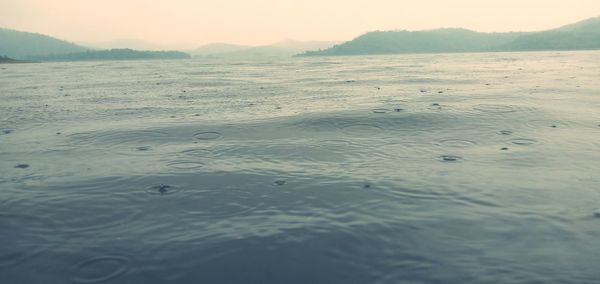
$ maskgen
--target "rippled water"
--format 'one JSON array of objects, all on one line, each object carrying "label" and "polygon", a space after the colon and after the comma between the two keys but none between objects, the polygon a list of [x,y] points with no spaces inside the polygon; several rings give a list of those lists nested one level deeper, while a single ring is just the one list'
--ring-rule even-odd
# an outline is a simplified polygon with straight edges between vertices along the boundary
[{"label": "rippled water", "polygon": [[600,283],[600,52],[540,53],[511,53],[312,58],[268,62],[168,61],[55,63],[0,65],[0,283],[21,283]]}]

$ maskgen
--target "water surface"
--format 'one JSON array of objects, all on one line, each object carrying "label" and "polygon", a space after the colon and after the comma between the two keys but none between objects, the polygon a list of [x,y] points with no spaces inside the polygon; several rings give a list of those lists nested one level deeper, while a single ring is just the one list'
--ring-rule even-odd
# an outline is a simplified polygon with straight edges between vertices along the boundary
[{"label": "water surface", "polygon": [[547,52],[311,58],[265,61],[147,61],[59,63],[4,65],[0,73],[0,280],[9,283],[600,283],[600,52]]}]

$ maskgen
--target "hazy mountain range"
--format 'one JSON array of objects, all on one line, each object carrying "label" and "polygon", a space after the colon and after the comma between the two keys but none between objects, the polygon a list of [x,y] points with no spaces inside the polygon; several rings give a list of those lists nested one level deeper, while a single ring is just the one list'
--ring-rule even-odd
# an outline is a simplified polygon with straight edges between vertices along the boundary
[{"label": "hazy mountain range", "polygon": [[45,61],[62,60],[106,60],[168,58],[188,58],[192,56],[200,58],[234,58],[238,59],[288,57],[299,54],[303,56],[355,55],[410,53],[480,52],[505,51],[579,50],[600,49],[600,17],[550,30],[537,32],[486,33],[457,28],[420,31],[408,31],[402,30],[369,32],[345,43],[317,41],[304,42],[291,40],[285,40],[270,45],[258,46],[249,46],[221,43],[208,44],[195,49],[162,52],[157,50],[167,50],[174,46],[152,44],[144,41],[127,39],[93,44],[86,46],[40,34],[4,29],[0,29],[0,56],[7,56],[15,59]]},{"label": "hazy mountain range", "polygon": [[155,51],[174,50],[183,51],[187,50],[191,50],[197,47],[197,45],[189,43],[181,43],[159,44],[137,39],[117,39],[108,41],[100,42],[77,42],[77,44],[83,46],[94,49],[131,49],[138,50]]},{"label": "hazy mountain range", "polygon": [[297,54],[312,50],[327,48],[339,43],[340,42],[326,41],[308,41],[304,42],[289,39],[269,45],[257,46],[248,46],[220,43],[206,45],[189,52],[196,57],[223,58],[238,58],[243,59],[254,58],[277,57],[290,57]]},{"label": "hazy mountain range", "polygon": [[407,31],[403,30],[391,31],[377,31],[364,34],[352,40],[323,50],[311,51],[301,54],[306,56],[357,55],[380,54],[415,53],[475,52],[512,51],[574,50],[600,49],[600,17],[590,19],[555,29],[537,32],[485,33],[462,29],[442,29],[422,31]]},{"label": "hazy mountain range", "polygon": [[[0,29],[0,56],[6,56],[16,59],[46,61],[97,60],[139,59],[158,58],[189,58],[191,54],[196,57],[209,58],[235,58],[240,59],[282,57],[288,57],[311,50],[330,47],[340,42],[321,42],[317,41],[305,42],[290,40],[281,41],[270,45],[258,46],[248,46],[220,43],[204,45],[196,49],[182,49],[177,53],[173,51],[163,52],[165,50],[173,50],[170,45],[159,45],[144,41],[132,39],[123,39],[100,43],[77,44],[40,34],[4,29]],[[181,52],[188,54],[184,56]]]},{"label": "hazy mountain range", "polygon": [[212,43],[195,48],[193,44],[186,43],[168,44],[163,45],[135,39],[118,39],[118,40],[96,43],[79,43],[80,45],[96,49],[120,49],[125,48],[129,49],[158,51],[163,50],[175,50],[184,51],[196,57],[209,58],[237,58],[241,59],[254,58],[277,57],[288,57],[311,50],[328,48],[341,42],[325,41],[311,41],[305,42],[288,39],[288,40],[281,41],[268,45],[256,46],[252,46],[222,43]]}]

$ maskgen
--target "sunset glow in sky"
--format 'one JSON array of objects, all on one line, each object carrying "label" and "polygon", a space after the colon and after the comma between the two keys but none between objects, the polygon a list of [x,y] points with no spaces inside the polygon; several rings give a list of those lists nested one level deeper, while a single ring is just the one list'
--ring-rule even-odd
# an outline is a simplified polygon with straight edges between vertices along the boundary
[{"label": "sunset glow in sky", "polygon": [[592,17],[600,16],[600,0],[374,0],[222,0],[218,1],[170,0],[0,0],[0,27],[46,34],[72,41],[99,42],[125,38],[138,39],[158,43],[187,43],[199,45],[212,42],[224,42],[254,45],[265,44],[288,38],[299,40],[349,40],[365,32],[375,30],[405,29],[414,30],[448,27],[462,27],[480,31],[530,31],[548,29]]}]

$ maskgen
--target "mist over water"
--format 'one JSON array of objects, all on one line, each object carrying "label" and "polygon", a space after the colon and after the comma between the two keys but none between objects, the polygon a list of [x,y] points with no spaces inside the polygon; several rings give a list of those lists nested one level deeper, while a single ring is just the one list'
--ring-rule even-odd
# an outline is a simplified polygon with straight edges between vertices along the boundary
[{"label": "mist over water", "polygon": [[309,58],[267,61],[200,60],[97,62],[0,65],[0,280],[13,283],[599,283],[600,212],[600,52],[578,52],[500,53]]}]

